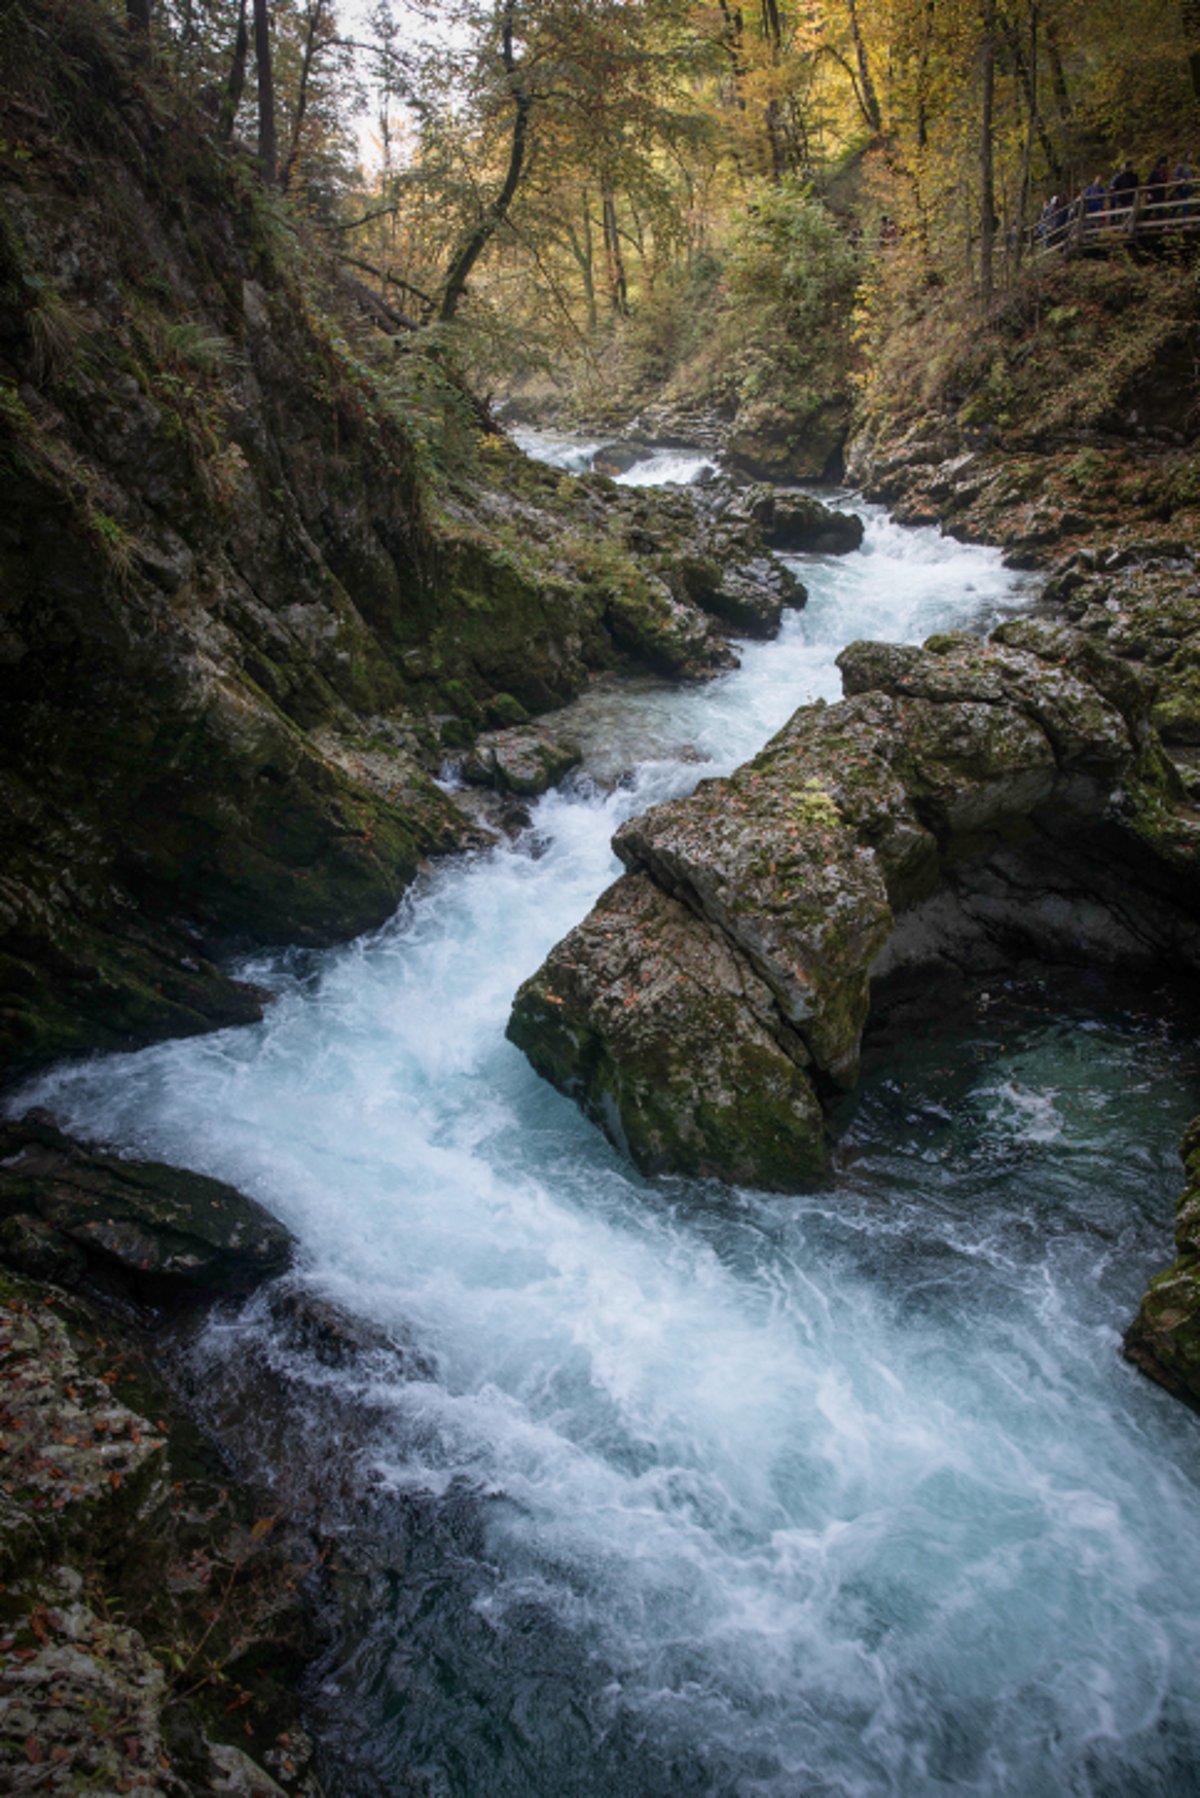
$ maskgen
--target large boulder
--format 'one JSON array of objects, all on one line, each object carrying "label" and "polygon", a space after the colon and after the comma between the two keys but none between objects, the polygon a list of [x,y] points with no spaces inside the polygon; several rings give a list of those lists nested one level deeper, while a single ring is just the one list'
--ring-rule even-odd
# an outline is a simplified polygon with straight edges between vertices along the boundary
[{"label": "large boulder", "polygon": [[[802,1183],[822,1162],[825,1133],[822,1105],[855,1080],[874,978],[946,959],[987,972],[1017,951],[1073,963],[1146,963],[1162,957],[1200,966],[1200,934],[1193,902],[1197,838],[1145,723],[1145,697],[1135,678],[1095,646],[1031,627],[1019,644],[948,635],[921,648],[855,644],[840,658],[847,696],[840,704],[803,707],[750,764],[623,825],[613,843],[628,872],[517,995],[509,1032],[545,1076],[576,1097],[643,1168],[703,1171],[773,1187]],[[1128,904],[1132,885],[1142,888],[1136,912]]]},{"label": "large boulder", "polygon": [[790,481],[837,479],[841,471],[848,408],[843,400],[838,399],[801,409],[771,400],[755,400],[741,406],[726,439],[726,456],[731,466],[759,479]]},{"label": "large boulder", "polygon": [[582,755],[577,744],[531,725],[481,734],[461,767],[463,778],[471,784],[491,788],[499,792],[527,797],[537,796],[556,784],[579,763]]},{"label": "large boulder", "polygon": [[834,509],[808,495],[784,490],[767,489],[757,514],[764,541],[770,549],[781,553],[843,554],[861,547],[864,535],[864,521],[856,514]]},{"label": "large boulder", "polygon": [[692,565],[696,602],[736,633],[749,637],[769,639],[777,633],[785,609],[801,610],[807,601],[807,589],[788,568],[772,556],[759,556],[739,565],[718,570],[708,579]]},{"label": "large boulder", "polygon": [[781,1026],[770,990],[741,952],[711,935],[704,922],[643,875],[617,881],[586,920],[565,938],[520,993],[507,1032],[543,1076],[576,1098],[644,1173],[711,1175],[786,1190],[821,1167],[824,1135],[821,1109],[802,1070],[808,1057],[798,1036]]}]

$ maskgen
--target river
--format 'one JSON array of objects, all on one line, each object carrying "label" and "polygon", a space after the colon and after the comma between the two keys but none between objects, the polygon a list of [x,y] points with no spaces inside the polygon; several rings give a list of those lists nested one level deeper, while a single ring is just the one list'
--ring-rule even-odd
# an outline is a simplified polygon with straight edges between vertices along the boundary
[{"label": "river", "polygon": [[[1102,989],[1049,993],[1036,980],[997,988],[874,1067],[847,1108],[837,1170],[820,1190],[785,1198],[679,1180],[644,1181],[503,1039],[512,993],[617,872],[608,839],[623,817],[744,760],[805,700],[839,697],[835,653],[861,635],[916,641],[941,628],[983,628],[1026,601],[997,554],[905,528],[869,506],[863,551],[840,559],[796,559],[812,598],[772,643],[743,645],[741,669],[700,688],[603,688],[577,710],[592,773],[540,801],[525,839],[435,870],[383,930],[330,953],[262,956],[250,972],[279,995],[261,1025],[62,1067],[23,1091],[76,1132],[227,1178],[268,1205],[299,1237],[302,1284],[413,1343],[408,1361],[378,1350],[342,1367],[283,1330],[267,1296],[211,1324],[189,1353],[199,1396],[262,1477],[308,1466],[325,1525],[341,1544],[330,1570],[342,1606],[312,1694],[330,1792],[470,1798],[790,1798],[799,1794],[1193,1794],[1200,1774],[1200,1432],[1193,1417],[1121,1362],[1118,1341],[1149,1275],[1168,1258],[1182,1124],[1198,1109],[1196,1043],[1161,1010]],[[702,459],[677,455],[631,471],[637,480],[688,476]],[[251,1366],[281,1381],[277,1411],[245,1392]],[[530,447],[565,466],[589,446],[542,438]]]}]

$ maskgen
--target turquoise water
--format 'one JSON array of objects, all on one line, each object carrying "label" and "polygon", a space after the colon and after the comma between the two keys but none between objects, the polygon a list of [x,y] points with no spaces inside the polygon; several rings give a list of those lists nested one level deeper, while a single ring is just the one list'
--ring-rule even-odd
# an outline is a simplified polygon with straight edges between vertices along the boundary
[{"label": "turquoise water", "polygon": [[332,1792],[537,1795],[1058,1793],[1191,1794],[1200,1752],[1200,1458],[1196,1420],[1125,1366],[1117,1345],[1149,1273],[1166,1259],[1180,1173],[1173,1144],[1197,1105],[1197,1052],[1186,1029],[1113,993],[997,988],[952,1023],[905,1039],[848,1105],[837,1171],[820,1191],[783,1199],[682,1181],[644,1182],[503,1038],[512,992],[616,872],[608,841],[622,816],[744,759],[803,701],[839,693],[833,654],[858,635],[917,640],[938,628],[985,625],[1021,599],[996,555],[898,528],[872,511],[864,554],[801,567],[814,597],[774,644],[746,646],[741,670],[703,689],[594,695],[583,719],[597,777],[542,800],[526,840],[437,870],[382,932],[329,954],[263,957],[253,972],[279,995],[262,1025],[60,1069],[26,1093],[78,1131],[227,1177],[268,1204],[299,1236],[304,1284],[414,1341],[423,1360],[320,1364],[279,1328],[265,1299],[211,1327],[196,1353],[215,1414],[235,1411],[240,1369],[269,1362],[285,1381],[275,1428],[259,1429],[259,1453],[309,1464],[338,1552],[341,1621],[312,1693]]}]

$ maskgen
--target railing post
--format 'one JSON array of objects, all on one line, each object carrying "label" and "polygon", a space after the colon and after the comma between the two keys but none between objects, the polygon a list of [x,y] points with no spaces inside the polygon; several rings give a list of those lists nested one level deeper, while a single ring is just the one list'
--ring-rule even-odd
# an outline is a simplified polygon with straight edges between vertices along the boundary
[{"label": "railing post", "polygon": [[1146,190],[1140,187],[1135,190],[1133,202],[1126,228],[1127,232],[1130,237],[1136,236],[1139,224],[1143,195]]}]

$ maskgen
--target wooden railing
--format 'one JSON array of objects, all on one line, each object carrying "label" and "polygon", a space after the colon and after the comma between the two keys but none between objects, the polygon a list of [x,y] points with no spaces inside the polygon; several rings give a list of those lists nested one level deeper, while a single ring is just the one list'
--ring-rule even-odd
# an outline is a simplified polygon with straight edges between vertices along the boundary
[{"label": "wooden railing", "polygon": [[1071,254],[1105,252],[1134,240],[1177,234],[1200,234],[1200,185],[1169,183],[1165,190],[1160,186],[1146,186],[1116,195],[1078,196],[1026,232],[1028,253],[1038,256],[1054,253]]}]

